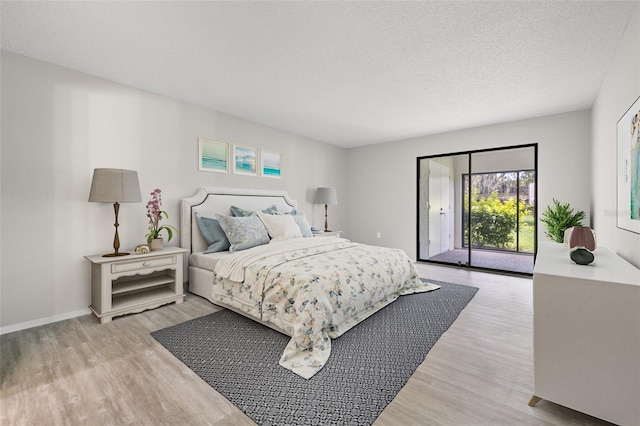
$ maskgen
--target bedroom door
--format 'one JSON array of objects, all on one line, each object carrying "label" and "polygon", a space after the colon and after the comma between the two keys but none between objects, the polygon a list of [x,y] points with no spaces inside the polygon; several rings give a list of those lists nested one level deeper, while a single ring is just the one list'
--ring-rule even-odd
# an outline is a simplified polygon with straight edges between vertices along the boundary
[{"label": "bedroom door", "polygon": [[455,184],[457,170],[467,170],[468,155],[452,155],[450,156],[424,157],[418,159],[418,172],[419,176],[418,189],[418,260],[433,259],[448,263],[468,262],[465,253],[459,253],[455,259],[449,255],[454,249],[457,225],[459,221],[458,215],[455,209],[456,201]]}]

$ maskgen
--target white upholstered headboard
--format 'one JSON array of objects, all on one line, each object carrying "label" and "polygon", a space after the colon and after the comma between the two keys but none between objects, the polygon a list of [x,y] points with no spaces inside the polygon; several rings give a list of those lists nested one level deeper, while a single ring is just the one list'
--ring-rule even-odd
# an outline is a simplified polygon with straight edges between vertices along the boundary
[{"label": "white upholstered headboard", "polygon": [[188,249],[191,253],[204,251],[208,245],[201,234],[195,219],[196,212],[205,217],[213,217],[213,214],[231,215],[230,206],[234,205],[246,210],[261,210],[275,204],[280,213],[291,211],[297,207],[297,203],[291,199],[286,191],[234,188],[200,187],[193,196],[182,200],[181,213],[181,247]]}]

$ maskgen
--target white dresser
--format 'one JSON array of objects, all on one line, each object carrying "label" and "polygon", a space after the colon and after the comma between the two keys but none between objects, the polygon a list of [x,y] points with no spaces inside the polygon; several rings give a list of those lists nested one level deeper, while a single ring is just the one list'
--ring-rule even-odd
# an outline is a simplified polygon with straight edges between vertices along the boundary
[{"label": "white dresser", "polygon": [[538,250],[533,279],[534,339],[534,395],[530,402],[531,406],[544,399],[620,425],[640,425],[640,271],[605,247],[598,247],[595,252],[595,262],[588,266],[574,264],[570,259],[567,248],[558,243],[540,243]]}]

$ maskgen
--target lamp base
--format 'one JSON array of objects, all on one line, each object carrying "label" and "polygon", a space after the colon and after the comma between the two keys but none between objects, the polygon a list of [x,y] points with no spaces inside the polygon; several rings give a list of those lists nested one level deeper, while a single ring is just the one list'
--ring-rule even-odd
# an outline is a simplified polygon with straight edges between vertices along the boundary
[{"label": "lamp base", "polygon": [[119,224],[118,221],[119,203],[115,201],[114,205],[115,223],[114,222],[115,232],[113,244],[114,251],[113,253],[105,254],[101,257],[116,257],[130,255],[126,252],[119,252],[120,242],[118,232],[118,228]]},{"label": "lamp base", "polygon": [[115,252],[113,253],[105,254],[101,257],[115,257],[128,255],[131,253],[125,252]]}]

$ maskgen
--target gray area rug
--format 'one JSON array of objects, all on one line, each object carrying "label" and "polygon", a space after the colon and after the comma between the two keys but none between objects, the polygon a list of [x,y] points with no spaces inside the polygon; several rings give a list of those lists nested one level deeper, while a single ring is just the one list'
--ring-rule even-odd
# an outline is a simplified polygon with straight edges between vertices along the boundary
[{"label": "gray area rug", "polygon": [[435,291],[403,296],[356,326],[340,337],[332,341],[332,352],[326,366],[308,381],[279,366],[278,361],[290,338],[231,311],[224,310],[151,333],[161,344],[210,385],[260,425],[370,425],[395,397],[443,333],[447,330],[479,289],[472,287],[429,280],[443,287]]}]

